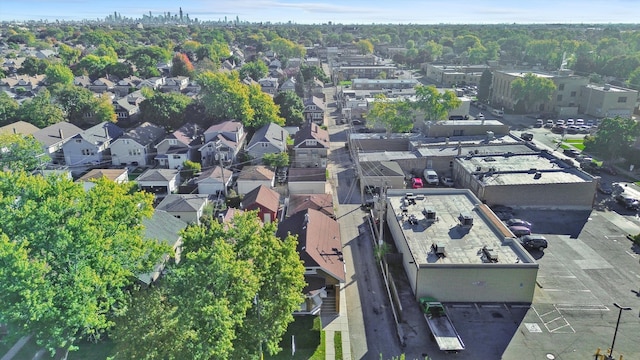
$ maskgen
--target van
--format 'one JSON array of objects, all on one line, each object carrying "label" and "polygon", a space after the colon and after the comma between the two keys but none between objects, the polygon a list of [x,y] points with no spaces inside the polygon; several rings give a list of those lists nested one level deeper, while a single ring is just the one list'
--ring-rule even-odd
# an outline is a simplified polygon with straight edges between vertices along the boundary
[{"label": "van", "polygon": [[439,181],[439,179],[438,175],[435,170],[429,169],[425,169],[423,174],[426,181],[427,185],[438,185]]}]

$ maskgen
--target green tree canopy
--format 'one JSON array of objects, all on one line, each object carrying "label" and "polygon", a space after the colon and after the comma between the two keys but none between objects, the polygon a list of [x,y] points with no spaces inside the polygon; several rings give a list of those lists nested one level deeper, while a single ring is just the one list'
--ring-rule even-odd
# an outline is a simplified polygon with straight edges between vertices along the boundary
[{"label": "green tree canopy", "polygon": [[485,69],[482,74],[478,86],[477,99],[481,102],[486,103],[490,97],[490,94],[493,76],[492,72],[488,69]]},{"label": "green tree canopy", "polygon": [[525,105],[523,107],[527,113],[533,110],[539,103],[550,100],[552,95],[556,88],[556,87],[552,80],[547,78],[539,77],[531,73],[527,73],[522,77],[517,78],[511,82],[511,91],[516,102],[521,102]]},{"label": "green tree canopy", "polygon": [[304,122],[304,105],[301,98],[293,91],[281,91],[273,99],[275,104],[279,106],[279,115],[284,118],[286,126],[301,126]]},{"label": "green tree canopy", "polygon": [[301,45],[295,43],[289,40],[284,38],[279,37],[274,39],[268,43],[268,47],[273,51],[279,56],[283,58],[304,58],[306,53],[306,49]]},{"label": "green tree canopy", "polygon": [[249,77],[255,81],[257,81],[265,77],[268,73],[268,67],[264,62],[260,60],[255,61],[246,63],[241,67],[240,72],[240,78],[243,79]]},{"label": "green tree canopy", "polygon": [[227,74],[223,73],[205,72],[199,75],[197,79],[202,88],[200,101],[203,106],[208,117],[219,120],[237,119],[246,126],[250,126],[253,120],[255,111],[251,106],[249,100],[249,87],[241,83],[238,72],[232,72]]},{"label": "green tree canopy", "polygon": [[3,126],[12,123],[16,121],[16,117],[20,106],[16,100],[11,98],[8,94],[3,91],[0,94],[0,126]]},{"label": "green tree canopy", "polygon": [[244,126],[254,130],[270,123],[274,123],[283,126],[285,123],[285,119],[279,115],[279,107],[274,102],[273,98],[266,93],[262,91],[260,85],[255,84],[249,86],[249,104],[254,111],[254,115],[252,120],[246,123],[243,123]]},{"label": "green tree canopy", "polygon": [[361,40],[360,40],[355,44],[357,49],[359,53],[365,55],[372,54],[374,50],[374,47],[370,40],[363,39]]},{"label": "green tree canopy", "polygon": [[61,42],[58,47],[58,55],[62,61],[62,63],[68,66],[75,64],[79,59],[81,54],[81,50],[77,48],[73,48]]},{"label": "green tree canopy", "polygon": [[60,84],[73,84],[74,76],[71,70],[66,66],[62,64],[52,64],[45,70],[46,80],[49,85]]},{"label": "green tree canopy", "polygon": [[606,118],[602,120],[598,127],[598,131],[592,136],[590,135],[585,137],[584,143],[586,151],[600,155],[607,160],[615,160],[623,157],[633,142],[640,133],[640,128],[635,120],[627,118],[616,117],[614,118]]},{"label": "green tree canopy", "polygon": [[48,60],[42,59],[42,60],[35,57],[30,56],[25,59],[21,67],[17,70],[18,74],[25,74],[31,76],[39,75],[41,74],[45,74],[45,72],[50,63]]},{"label": "green tree canopy", "polygon": [[117,184],[104,178],[96,181],[96,186],[86,192],[81,184],[61,177],[31,176],[21,172],[16,173],[0,172],[0,217],[4,220],[0,224],[0,261],[3,265],[0,270],[0,305],[2,309],[0,321],[8,324],[18,336],[33,334],[37,342],[52,352],[72,350],[80,339],[98,339],[113,326],[113,315],[121,310],[128,296],[127,288],[138,274],[150,272],[162,255],[171,250],[153,240],[144,238],[141,218],[151,216],[153,196],[142,192],[133,192],[135,184]]},{"label": "green tree canopy", "polygon": [[411,104],[409,101],[396,99],[389,99],[383,94],[377,94],[375,100],[371,109],[367,115],[368,125],[373,126],[374,124],[383,126],[387,131],[387,133],[402,132],[408,132],[413,128],[414,122],[414,118]]},{"label": "green tree canopy", "polygon": [[26,100],[21,106],[18,111],[17,117],[22,120],[30,123],[39,128],[44,128],[48,126],[59,122],[64,121],[64,113],[62,109],[51,101],[51,96],[48,90],[44,89],[37,95],[34,98]]},{"label": "green tree canopy", "polygon": [[126,58],[133,63],[136,67],[141,76],[147,77],[160,75],[157,69],[158,62],[168,62],[171,58],[171,54],[167,49],[157,46],[143,46],[134,49]]},{"label": "green tree canopy", "polygon": [[26,136],[19,134],[6,133],[8,134],[0,134],[0,160],[0,171],[7,169],[13,171],[31,171],[35,169],[40,165],[48,162],[49,158],[44,154],[42,146],[32,135]]},{"label": "green tree canopy", "polygon": [[168,129],[175,130],[181,127],[186,122],[185,117],[185,111],[192,102],[191,98],[182,94],[170,92],[171,93],[153,92],[153,94],[145,100],[140,103],[140,116],[142,121],[148,121],[157,125],[162,126]]},{"label": "green tree canopy", "polygon": [[193,75],[194,67],[189,59],[186,54],[181,53],[177,53],[173,58],[171,72],[172,76],[185,76],[189,77]]},{"label": "green tree canopy", "polygon": [[448,112],[460,106],[461,100],[451,91],[447,90],[442,93],[434,86],[428,86],[420,85],[416,87],[416,100],[413,104],[414,109],[418,110],[424,114],[424,118],[428,121],[433,120],[442,120],[447,118]]},{"label": "green tree canopy", "polygon": [[[184,232],[183,261],[172,268],[156,290],[135,297],[126,314],[118,323],[113,337],[117,343],[118,356],[134,359],[257,359],[263,343],[267,352],[273,354],[280,350],[278,345],[289,323],[293,321],[292,312],[298,308],[303,299],[304,270],[296,250],[297,242],[292,236],[282,240],[275,237],[276,223],[262,224],[254,211],[238,215],[228,224],[212,222],[210,227],[191,226]],[[162,329],[158,329],[158,324],[162,324]]]},{"label": "green tree canopy", "polygon": [[273,168],[289,166],[290,161],[288,153],[284,152],[278,153],[268,153],[262,156],[262,163],[265,165]]}]

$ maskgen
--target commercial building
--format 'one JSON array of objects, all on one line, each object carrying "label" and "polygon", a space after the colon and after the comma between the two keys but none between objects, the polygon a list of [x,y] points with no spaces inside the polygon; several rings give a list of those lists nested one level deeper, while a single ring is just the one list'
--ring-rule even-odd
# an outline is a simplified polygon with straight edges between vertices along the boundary
[{"label": "commercial building", "polygon": [[453,176],[458,186],[470,189],[480,200],[490,205],[498,204],[524,208],[545,208],[579,210],[590,210],[594,202],[596,192],[597,180],[589,174],[576,167],[573,160],[559,158],[546,151],[530,151],[521,153],[511,152],[497,152],[501,147],[487,147],[478,152],[472,151],[457,157],[453,163]]},{"label": "commercial building", "polygon": [[438,83],[446,87],[450,87],[463,84],[479,84],[482,73],[486,70],[491,68],[487,65],[446,65],[430,64],[428,63],[423,65],[423,69],[428,79]]},{"label": "commercial building", "polygon": [[590,84],[583,86],[580,90],[580,96],[579,109],[581,113],[596,117],[613,117],[617,116],[626,117],[631,117],[638,99],[638,91],[609,85],[597,85]]},{"label": "commercial building", "polygon": [[523,248],[494,213],[467,189],[417,189],[413,190],[388,190],[386,220],[398,252],[402,255],[402,263],[415,297],[430,296],[444,302],[500,302],[531,303],[534,294],[538,265],[528,252]]},{"label": "commercial building", "polygon": [[493,76],[491,96],[491,103],[494,108],[501,108],[514,110],[516,105],[516,99],[511,89],[511,83],[518,78],[523,78],[526,74],[531,73],[536,76],[551,79],[557,88],[552,95],[550,101],[541,101],[528,107],[534,112],[550,112],[558,114],[560,116],[574,116],[578,114],[579,97],[581,88],[587,85],[589,81],[587,78],[575,75],[566,70],[562,70],[556,73],[548,73],[525,70],[520,71],[494,71]]}]

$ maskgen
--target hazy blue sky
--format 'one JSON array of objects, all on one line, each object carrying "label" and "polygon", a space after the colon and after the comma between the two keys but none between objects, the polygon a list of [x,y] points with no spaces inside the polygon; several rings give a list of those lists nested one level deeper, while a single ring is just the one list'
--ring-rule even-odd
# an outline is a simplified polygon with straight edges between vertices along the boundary
[{"label": "hazy blue sky", "polygon": [[639,23],[638,0],[436,0],[172,0],[28,0],[0,0],[0,20],[57,19],[71,20],[103,18],[117,10],[122,16],[139,18],[148,13],[158,14],[166,12],[177,13],[180,7],[192,18],[203,20],[234,19],[237,15],[241,20],[255,22],[285,22],[290,20],[296,23],[325,23],[329,21],[336,23],[415,23],[426,24],[449,23],[453,24],[472,23]]}]

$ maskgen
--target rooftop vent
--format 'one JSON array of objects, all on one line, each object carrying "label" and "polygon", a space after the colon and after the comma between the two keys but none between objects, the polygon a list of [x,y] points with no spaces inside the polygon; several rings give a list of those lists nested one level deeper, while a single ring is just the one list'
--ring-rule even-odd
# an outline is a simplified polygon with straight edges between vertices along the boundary
[{"label": "rooftop vent", "polygon": [[536,180],[541,178],[542,174],[541,172],[536,172],[534,176],[534,180],[535,178]]}]

